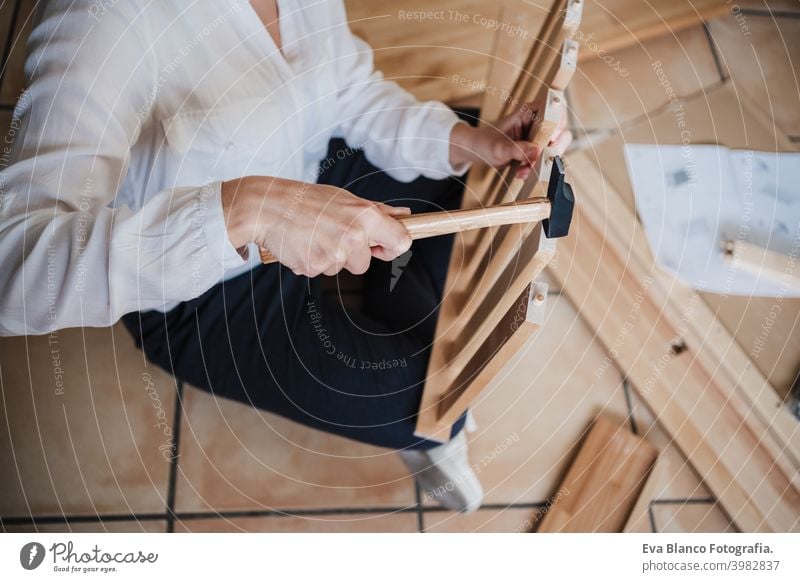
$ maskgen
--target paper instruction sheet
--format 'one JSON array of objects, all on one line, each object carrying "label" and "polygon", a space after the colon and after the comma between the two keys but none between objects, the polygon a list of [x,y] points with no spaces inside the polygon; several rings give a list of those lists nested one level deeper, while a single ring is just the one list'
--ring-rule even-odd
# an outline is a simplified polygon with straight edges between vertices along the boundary
[{"label": "paper instruction sheet", "polygon": [[800,293],[775,279],[751,274],[725,260],[721,244],[722,240],[743,240],[793,258],[792,266],[800,270],[800,153],[775,153],[735,150],[715,145],[696,145],[688,146],[627,144],[625,150],[628,171],[635,195],[636,208],[654,256],[661,267],[698,290],[733,295],[797,297]]}]

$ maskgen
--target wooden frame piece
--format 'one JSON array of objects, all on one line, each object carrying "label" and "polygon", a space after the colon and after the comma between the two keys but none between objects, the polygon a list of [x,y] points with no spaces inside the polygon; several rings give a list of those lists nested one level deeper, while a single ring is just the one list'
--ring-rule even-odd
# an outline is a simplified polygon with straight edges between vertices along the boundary
[{"label": "wooden frame piece", "polygon": [[[535,280],[555,253],[554,241],[546,238],[541,223],[501,227],[499,232],[489,229],[458,238],[453,251],[415,431],[418,436],[444,441],[449,438],[450,424],[462,414],[476,396],[490,385],[492,379],[539,326],[528,320],[530,289],[542,288]],[[574,74],[578,47],[570,38],[579,23],[584,0],[556,0],[526,60],[525,66],[502,110],[524,103],[538,103],[529,138],[543,150],[547,149],[553,132],[565,113],[565,102],[562,90]],[[539,159],[527,181],[510,180],[516,170],[515,165],[506,170],[506,179],[497,171],[493,180],[471,177],[481,173],[472,171],[467,189],[470,194],[479,181],[481,193],[472,200],[466,197],[463,207],[521,200],[535,194],[532,200],[545,200],[554,151],[547,150]]]},{"label": "wooden frame piece", "polygon": [[503,367],[524,345],[540,327],[543,322],[548,288],[546,283],[536,282],[529,285],[511,307],[498,325],[467,364],[453,383],[451,389],[440,399],[437,423],[448,425],[456,421],[461,413],[474,399],[478,394],[488,388],[489,384],[497,378]]}]

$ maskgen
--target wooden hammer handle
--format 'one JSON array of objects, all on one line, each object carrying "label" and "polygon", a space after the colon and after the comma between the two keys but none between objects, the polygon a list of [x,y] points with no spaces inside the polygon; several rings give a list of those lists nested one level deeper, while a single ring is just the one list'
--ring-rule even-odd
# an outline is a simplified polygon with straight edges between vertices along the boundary
[{"label": "wooden hammer handle", "polygon": [[[412,240],[483,228],[540,221],[550,217],[550,201],[545,198],[533,198],[519,202],[514,202],[481,208],[463,210],[432,212],[400,217],[396,219],[403,224]],[[261,262],[266,264],[278,261],[269,250],[259,247]]]}]

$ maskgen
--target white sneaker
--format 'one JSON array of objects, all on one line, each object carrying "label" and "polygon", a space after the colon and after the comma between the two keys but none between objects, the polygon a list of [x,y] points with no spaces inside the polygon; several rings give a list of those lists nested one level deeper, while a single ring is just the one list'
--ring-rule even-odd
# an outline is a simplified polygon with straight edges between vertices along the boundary
[{"label": "white sneaker", "polygon": [[427,450],[410,449],[397,451],[427,498],[435,500],[447,509],[468,513],[475,511],[480,507],[483,497],[483,489],[468,460],[466,429],[462,430],[457,436],[446,443]]}]

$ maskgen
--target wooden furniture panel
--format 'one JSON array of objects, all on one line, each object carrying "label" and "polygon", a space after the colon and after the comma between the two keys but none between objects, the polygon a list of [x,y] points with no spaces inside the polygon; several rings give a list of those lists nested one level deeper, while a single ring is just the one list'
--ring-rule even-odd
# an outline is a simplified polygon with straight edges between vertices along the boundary
[{"label": "wooden furniture panel", "polygon": [[[489,229],[462,237],[455,246],[449,270],[416,428],[417,435],[443,441],[449,437],[449,427],[467,408],[471,400],[490,384],[492,375],[498,373],[536,326],[518,326],[514,320],[527,321],[528,297],[536,278],[554,254],[554,241],[546,238],[542,223],[528,223],[504,227],[497,233]],[[545,149],[564,112],[564,98],[562,92],[551,88],[554,82],[561,88],[574,71],[577,46],[568,41],[579,23],[584,0],[556,0],[524,64],[524,69],[502,103],[495,103],[499,110],[512,109],[531,102],[538,103],[528,138],[545,150],[527,180],[495,180],[496,188],[486,187],[491,181],[491,174],[479,173],[469,180],[465,208],[523,199],[542,200],[552,195],[549,184],[551,167],[555,166],[559,186],[563,179],[563,166],[553,163],[553,153]],[[496,236],[502,238],[501,253],[495,253],[491,243]],[[551,201],[551,212],[556,216],[556,203]]]}]

